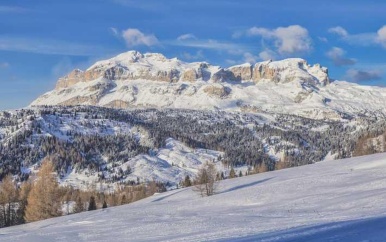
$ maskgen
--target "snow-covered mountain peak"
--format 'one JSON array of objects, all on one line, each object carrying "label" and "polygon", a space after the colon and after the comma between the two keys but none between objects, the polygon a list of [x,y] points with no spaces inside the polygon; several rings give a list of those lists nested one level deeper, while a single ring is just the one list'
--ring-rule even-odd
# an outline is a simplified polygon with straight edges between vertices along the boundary
[{"label": "snow-covered mountain peak", "polygon": [[253,65],[247,63],[224,68],[204,62],[184,62],[176,58],[170,59],[158,53],[150,53],[142,54],[136,51],[129,51],[107,60],[99,61],[85,71],[75,70],[58,80],[55,90],[48,92],[37,99],[30,105],[92,105],[118,108],[141,107],[200,109],[219,109],[232,111],[289,113],[314,118],[320,118],[339,119],[343,116],[352,116],[365,113],[370,115],[386,114],[386,89],[375,87],[365,87],[350,83],[330,85],[330,80],[327,69],[318,64],[309,65],[305,59],[293,58],[277,61],[266,61],[257,63]]},{"label": "snow-covered mountain peak", "polygon": [[268,61],[256,63],[254,67],[255,74],[254,75],[256,81],[259,81],[261,79],[266,79],[273,80],[276,82],[284,82],[282,83],[290,82],[295,80],[299,80],[307,82],[316,85],[324,86],[330,83],[327,68],[321,67],[318,63],[312,66],[308,64],[306,60],[299,58],[291,58],[278,61]]}]

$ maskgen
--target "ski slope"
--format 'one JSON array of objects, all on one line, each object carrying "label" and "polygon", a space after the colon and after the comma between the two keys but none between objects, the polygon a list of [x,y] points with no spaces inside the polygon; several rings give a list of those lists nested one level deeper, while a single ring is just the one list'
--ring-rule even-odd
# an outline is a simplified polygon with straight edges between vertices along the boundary
[{"label": "ski slope", "polygon": [[386,153],[373,155],[342,160],[326,161],[310,165],[222,181],[216,195],[203,198],[189,188],[175,190],[153,196],[129,205],[61,217],[0,230],[0,241],[171,241],[344,241],[386,241]]}]

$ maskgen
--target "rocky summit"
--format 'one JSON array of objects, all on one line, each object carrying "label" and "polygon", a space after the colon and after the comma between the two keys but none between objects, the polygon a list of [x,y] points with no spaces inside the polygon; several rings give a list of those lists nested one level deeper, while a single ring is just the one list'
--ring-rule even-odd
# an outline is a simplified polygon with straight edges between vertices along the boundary
[{"label": "rocky summit", "polygon": [[46,93],[32,102],[31,106],[50,105],[92,105],[119,108],[141,108],[148,107],[163,108],[218,109],[230,111],[287,113],[318,119],[338,119],[360,115],[382,116],[386,114],[386,89],[382,88],[362,86],[349,82],[331,80],[328,75],[328,69],[318,64],[310,65],[304,60],[299,58],[294,58],[277,61],[270,61],[260,62],[253,65],[248,63],[225,68],[204,62],[187,63],[175,58],[169,59],[158,53],[149,53],[143,54],[136,51],[129,51],[107,60],[99,61],[84,71],[77,69],[72,71],[66,76],[59,79],[54,90]]}]

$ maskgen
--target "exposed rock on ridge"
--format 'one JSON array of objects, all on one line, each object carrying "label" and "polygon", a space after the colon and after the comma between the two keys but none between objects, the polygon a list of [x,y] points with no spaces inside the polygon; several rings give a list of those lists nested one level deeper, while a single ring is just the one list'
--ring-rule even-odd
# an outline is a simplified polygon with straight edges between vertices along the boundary
[{"label": "exposed rock on ridge", "polygon": [[224,82],[228,81],[232,82],[251,81],[257,82],[263,79],[271,80],[275,82],[288,82],[299,79],[316,84],[327,85],[329,81],[327,69],[316,65],[311,67],[303,59],[289,59],[279,62],[273,62],[271,61],[258,63],[253,66],[250,64],[246,64],[235,66],[225,69],[202,62],[192,63],[185,63],[176,59],[168,59],[160,54],[145,54],[143,55],[136,51],[130,51],[108,60],[98,62],[85,71],[77,69],[73,71],[66,76],[57,81],[56,89],[65,88],[72,86],[80,82],[88,82],[100,78],[104,78],[108,80],[136,80],[140,79],[165,82],[194,82],[200,80],[206,81],[211,80],[214,82]]},{"label": "exposed rock on ridge", "polygon": [[31,105],[93,105],[120,108],[140,108],[144,107],[202,109],[218,109],[236,111],[289,113],[314,118],[321,118],[338,119],[343,116],[350,117],[360,114],[386,114],[386,89],[360,86],[352,83],[335,81],[331,83],[327,68],[317,65],[310,65],[303,59],[295,58],[278,61],[267,61],[254,64],[245,64],[224,68],[203,62],[186,63],[175,58],[169,59],[160,54],[154,53],[142,54],[136,51],[129,51],[110,59],[97,62],[85,71],[75,70],[59,80],[54,90],[43,95],[34,101]]}]

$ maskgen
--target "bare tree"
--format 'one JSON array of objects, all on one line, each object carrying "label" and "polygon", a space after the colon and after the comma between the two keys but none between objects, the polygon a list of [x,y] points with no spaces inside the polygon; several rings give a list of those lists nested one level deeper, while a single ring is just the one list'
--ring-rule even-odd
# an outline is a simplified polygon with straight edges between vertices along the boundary
[{"label": "bare tree", "polygon": [[217,171],[215,166],[213,163],[206,162],[199,170],[195,180],[194,179],[194,184],[195,184],[193,189],[198,192],[202,196],[210,196],[214,194],[217,188],[218,182],[216,179]]}]

